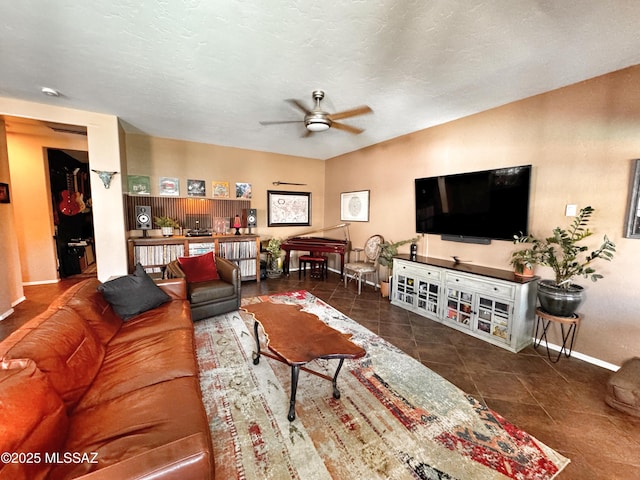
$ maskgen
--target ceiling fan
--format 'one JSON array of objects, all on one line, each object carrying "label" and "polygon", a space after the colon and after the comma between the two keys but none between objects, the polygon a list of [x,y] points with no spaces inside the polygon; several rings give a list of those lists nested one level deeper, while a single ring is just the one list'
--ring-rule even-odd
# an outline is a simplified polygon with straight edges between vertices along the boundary
[{"label": "ceiling fan", "polygon": [[[302,111],[305,115],[303,121],[307,131],[304,136],[308,136],[313,133],[325,131],[330,128],[334,128],[354,134],[360,134],[365,130],[335,121],[373,112],[371,108],[367,106],[361,106],[356,108],[335,113],[329,113],[321,109],[320,103],[326,94],[321,90],[313,90],[312,97],[315,102],[315,106],[309,111],[300,101],[293,99],[288,99],[287,101]],[[259,124],[266,125],[293,123],[297,123],[302,120],[290,120],[288,121],[263,121]]]}]

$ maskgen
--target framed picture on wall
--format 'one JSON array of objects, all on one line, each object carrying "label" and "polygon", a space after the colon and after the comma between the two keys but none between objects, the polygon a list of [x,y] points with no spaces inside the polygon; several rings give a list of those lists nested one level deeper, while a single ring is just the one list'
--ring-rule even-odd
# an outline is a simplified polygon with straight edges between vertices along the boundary
[{"label": "framed picture on wall", "polygon": [[267,193],[267,208],[268,226],[307,226],[311,225],[310,219],[311,211],[311,192],[305,192],[275,191],[269,190]]},{"label": "framed picture on wall", "polygon": [[238,182],[236,184],[236,199],[252,199],[252,187],[250,183]]},{"label": "framed picture on wall", "polygon": [[10,203],[10,199],[9,186],[7,183],[0,183],[0,203]]},{"label": "framed picture on wall", "polygon": [[640,159],[634,161],[635,163],[629,197],[627,219],[625,229],[625,238],[631,238],[640,239],[640,163]]},{"label": "framed picture on wall", "polygon": [[212,188],[213,198],[229,198],[229,181],[212,181]]},{"label": "framed picture on wall", "polygon": [[362,190],[364,191],[345,192],[341,193],[341,221],[354,221],[369,222],[369,208],[370,190]]},{"label": "framed picture on wall", "polygon": [[179,179],[174,177],[159,177],[159,194],[162,196],[179,196]]},{"label": "framed picture on wall", "polygon": [[203,180],[187,179],[187,195],[190,196],[202,196],[202,197],[206,196],[206,182]]},{"label": "framed picture on wall", "polygon": [[132,175],[128,175],[128,189],[130,195],[151,195],[150,176]]}]

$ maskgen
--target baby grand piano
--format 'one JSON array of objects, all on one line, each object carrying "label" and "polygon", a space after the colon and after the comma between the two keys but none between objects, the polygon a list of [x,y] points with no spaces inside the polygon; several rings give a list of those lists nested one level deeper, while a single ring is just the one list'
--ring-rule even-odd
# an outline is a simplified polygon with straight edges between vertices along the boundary
[{"label": "baby grand piano", "polygon": [[[345,252],[350,251],[350,243],[348,227],[349,223],[342,223],[331,227],[305,232],[288,238],[281,243],[281,247],[285,252],[285,258],[283,268],[284,275],[289,275],[290,255],[291,251],[299,251],[329,253],[339,254],[341,259],[341,279],[344,274]],[[335,230],[341,228],[344,234],[344,239],[338,239],[319,237],[309,237],[305,235],[326,231]]]}]

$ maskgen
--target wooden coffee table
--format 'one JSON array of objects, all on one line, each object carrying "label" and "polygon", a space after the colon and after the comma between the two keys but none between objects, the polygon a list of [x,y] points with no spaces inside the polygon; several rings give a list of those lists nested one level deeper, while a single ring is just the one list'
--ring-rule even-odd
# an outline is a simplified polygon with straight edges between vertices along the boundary
[{"label": "wooden coffee table", "polygon": [[[337,378],[345,359],[356,359],[364,356],[366,350],[350,341],[351,335],[340,332],[330,327],[315,315],[301,310],[303,306],[267,302],[245,305],[242,309],[254,315],[254,332],[257,350],[253,357],[254,366],[259,363],[262,354],[291,366],[291,391],[289,412],[287,417],[289,421],[295,420],[295,404],[297,387],[300,369],[333,382],[333,398],[340,399],[340,393],[337,387]],[[305,364],[316,359],[339,359],[339,363],[334,375],[331,377],[304,367]],[[261,351],[258,328],[261,324],[266,337],[268,349],[274,354]]]}]

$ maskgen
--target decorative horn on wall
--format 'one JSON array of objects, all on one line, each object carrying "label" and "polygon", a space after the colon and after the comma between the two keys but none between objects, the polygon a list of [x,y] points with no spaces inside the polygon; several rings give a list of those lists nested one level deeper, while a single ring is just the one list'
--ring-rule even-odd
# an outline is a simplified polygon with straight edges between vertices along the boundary
[{"label": "decorative horn on wall", "polygon": [[110,184],[112,179],[114,175],[118,173],[119,172],[111,171],[103,171],[92,169],[92,171],[98,174],[103,183],[105,188],[108,189],[110,188]]},{"label": "decorative horn on wall", "polygon": [[299,183],[285,182],[279,181],[275,181],[271,183],[275,186],[282,185],[290,185],[301,186],[305,186],[308,184]]}]

